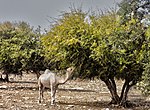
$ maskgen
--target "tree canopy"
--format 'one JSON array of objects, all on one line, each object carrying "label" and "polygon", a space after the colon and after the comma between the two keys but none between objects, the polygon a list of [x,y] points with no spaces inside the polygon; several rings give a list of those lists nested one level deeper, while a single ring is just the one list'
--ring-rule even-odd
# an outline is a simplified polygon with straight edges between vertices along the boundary
[{"label": "tree canopy", "polygon": [[[43,59],[40,45],[40,41],[38,36],[33,30],[30,26],[30,25],[25,22],[12,23],[10,22],[5,22],[1,24],[0,25],[0,69],[4,70],[4,73],[8,74],[11,73],[17,74],[22,72],[24,70],[38,70],[42,69],[43,65],[42,66]],[[8,78],[7,79],[8,81]]]},{"label": "tree canopy", "polygon": [[[42,38],[42,42],[44,46],[47,53],[47,57],[51,59],[51,62],[56,62],[62,67],[67,66],[71,64],[77,66],[78,70],[78,77],[85,78],[97,77],[104,81],[110,91],[112,98],[112,103],[116,103],[121,105],[126,106],[127,93],[131,87],[141,80],[142,75],[144,68],[145,55],[147,52],[147,45],[149,42],[146,35],[146,30],[138,19],[132,18],[121,24],[121,17],[114,12],[109,12],[105,14],[93,15],[95,14],[89,15],[81,10],[74,10],[69,13],[64,13],[61,19],[58,20],[55,25],[53,25],[51,30],[49,31],[47,35]],[[125,80],[122,90],[121,95],[119,96],[116,89],[116,84],[114,78],[120,78]],[[85,21],[86,16],[89,16],[90,22]]]}]

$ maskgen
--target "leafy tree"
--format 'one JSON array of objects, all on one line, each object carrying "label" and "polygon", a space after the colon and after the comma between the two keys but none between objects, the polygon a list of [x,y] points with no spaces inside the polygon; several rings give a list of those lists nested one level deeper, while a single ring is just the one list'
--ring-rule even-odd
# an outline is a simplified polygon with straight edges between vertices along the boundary
[{"label": "leafy tree", "polygon": [[[16,56],[13,52],[16,51],[18,52],[19,51],[16,44],[16,42],[17,44],[16,39],[13,39],[12,38],[12,36],[15,36],[16,34],[14,30],[15,30],[15,27],[11,24],[13,23],[8,22],[4,22],[6,23],[1,24],[0,37],[0,42],[1,40],[0,45],[1,45],[0,48],[1,48],[0,51],[0,68],[4,70],[4,74],[5,72],[7,76],[6,79],[8,82],[8,75],[7,73],[11,71],[15,72],[17,71],[18,73],[18,70],[16,70],[16,67],[20,69],[21,67],[19,60],[16,60],[20,58],[18,53]],[[10,39],[12,39],[13,40],[11,41],[7,40]],[[13,48],[10,48],[11,47]]]},{"label": "leafy tree", "polygon": [[[69,66],[68,63],[69,65],[72,61],[73,64],[81,64],[79,63],[79,59],[81,60],[80,62],[85,59],[83,58],[86,57],[86,53],[84,48],[82,47],[81,46],[82,42],[80,40],[84,34],[83,33],[87,34],[88,36],[89,31],[84,29],[89,26],[84,21],[86,14],[83,13],[78,10],[74,11],[70,12],[72,13],[65,13],[62,15],[62,19],[61,19],[55,23],[52,27],[50,31],[47,35],[42,38],[43,44],[45,47],[46,54],[48,59],[51,59],[51,63],[56,62],[59,64],[59,62],[62,68],[64,67],[62,66]],[[82,51],[77,51],[80,50]],[[84,59],[81,59],[82,58]],[[56,67],[57,69],[57,66]]]},{"label": "leafy tree", "polygon": [[[45,48],[47,58],[49,58],[51,62],[56,63],[59,67],[63,68],[70,65],[75,65],[78,70],[78,77],[85,78],[97,77],[104,81],[110,92],[112,96],[112,100],[111,103],[118,104],[123,106],[127,106],[127,95],[131,87],[137,83],[141,78],[143,70],[143,61],[144,57],[143,53],[146,47],[145,42],[145,31],[141,24],[138,20],[132,19],[128,21],[124,24],[120,24],[120,17],[113,12],[109,12],[105,14],[99,15],[90,15],[91,22],[89,23],[84,20],[87,15],[88,14],[79,10],[71,10],[71,13],[64,13],[61,19],[58,20],[55,25],[53,25],[49,33],[41,39]],[[115,78],[119,78],[125,80],[125,82],[122,88],[121,96],[118,95],[116,85]]]},{"label": "leafy tree", "polygon": [[131,19],[132,18],[138,19],[142,22],[147,23],[144,25],[148,25],[150,22],[150,13],[149,15],[150,11],[150,1],[148,0],[122,0],[122,1],[119,5],[120,8],[119,9],[118,14],[122,16],[122,22],[125,22]]},{"label": "leafy tree", "polygon": [[[144,59],[143,63],[144,65],[144,69],[145,69],[143,73],[142,80],[139,84],[138,82],[138,84],[143,92],[146,94],[149,94],[150,89],[149,88],[150,83],[149,80],[149,63],[150,62],[149,59],[149,40],[150,42],[149,35],[150,37],[149,31],[150,31],[148,27],[149,25],[150,27],[150,1],[148,0],[124,0],[119,4],[120,8],[118,12],[122,17],[123,21],[124,24],[126,21],[130,21],[132,18],[137,19],[139,23],[145,27],[140,27],[142,28],[136,31],[140,31],[142,30],[144,34],[145,31],[147,31],[144,36],[146,36],[145,39],[145,45],[143,45],[143,48],[146,49],[140,52],[143,54]],[[143,28],[144,28],[146,29],[142,29]]]},{"label": "leafy tree", "polygon": [[[115,16],[106,15],[101,17],[100,18],[97,22],[96,21],[94,27],[97,29],[93,29],[95,30],[99,33],[100,33],[98,37],[102,39],[96,45],[93,49],[92,56],[95,59],[99,62],[101,66],[100,71],[100,77],[102,81],[104,81],[108,88],[112,96],[112,100],[111,103],[119,104],[120,105],[124,106],[128,106],[127,100],[127,96],[128,92],[132,86],[136,84],[141,78],[143,70],[143,52],[145,49],[145,38],[146,38],[144,29],[142,29],[142,25],[138,22],[138,20],[133,19],[128,22],[125,23],[127,24],[122,24],[120,25],[118,20],[116,20]],[[120,78],[125,80],[122,89],[120,97],[117,92],[116,84],[114,78]],[[102,27],[100,28],[96,28],[96,24],[98,27]]]},{"label": "leafy tree", "polygon": [[41,70],[45,70],[46,67],[48,67],[48,61],[46,61],[44,56],[43,47],[42,48],[40,39],[42,36],[41,32],[41,28],[40,26],[34,31],[33,29],[31,33],[34,35],[32,36],[30,36],[28,40],[30,41],[29,47],[25,47],[25,49],[28,49],[25,51],[29,51],[28,57],[25,57],[25,59],[23,59],[23,66],[22,68],[27,71],[28,71],[32,70],[34,74],[35,73],[37,74],[37,78],[39,77],[40,73]]},{"label": "leafy tree", "polygon": [[[42,64],[43,59],[41,55],[41,50],[39,43],[40,42],[38,37],[37,36],[33,31],[33,30],[30,26],[30,25],[25,22],[13,23],[9,22],[5,22],[0,25],[0,63],[0,67],[7,75],[6,79],[7,79],[8,82],[8,74],[11,73],[17,74],[20,73],[21,75],[22,70],[37,69],[37,70],[41,69],[40,67],[43,67]],[[40,66],[39,65],[40,63]]]},{"label": "leafy tree", "polygon": [[145,45],[146,47],[144,51],[143,52],[145,61],[144,59],[144,62],[145,66],[144,64],[145,69],[142,76],[142,81],[137,84],[140,89],[141,89],[144,94],[149,95],[150,95],[150,27],[149,27],[146,32],[146,37],[147,35]]}]

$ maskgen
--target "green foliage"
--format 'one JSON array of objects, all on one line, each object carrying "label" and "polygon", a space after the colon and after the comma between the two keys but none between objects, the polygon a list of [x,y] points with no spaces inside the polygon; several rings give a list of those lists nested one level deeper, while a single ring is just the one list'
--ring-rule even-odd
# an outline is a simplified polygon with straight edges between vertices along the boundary
[{"label": "green foliage", "polygon": [[[51,63],[54,63],[61,68],[69,67],[67,66],[71,65],[75,65],[78,70],[78,77],[86,78],[97,77],[101,79],[105,83],[109,90],[112,96],[112,103],[117,104],[124,106],[128,105],[126,101],[127,99],[127,95],[131,87],[141,80],[143,85],[141,87],[143,91],[149,93],[149,65],[150,53],[149,49],[150,45],[150,28],[147,29],[141,22],[142,19],[137,18],[139,14],[132,16],[132,10],[134,14],[139,10],[133,10],[138,3],[134,0],[132,6],[126,5],[130,7],[124,12],[122,16],[118,15],[114,12],[110,12],[100,15],[93,15],[95,14],[90,15],[81,11],[82,10],[73,11],[63,14],[62,18],[58,20],[56,24],[52,28],[48,34],[42,38],[42,44],[44,45],[44,49],[46,53],[46,57],[50,59]],[[121,93],[122,94],[118,95],[115,80],[115,78],[126,80],[122,87]],[[85,21],[86,15],[89,15],[90,22]],[[124,18],[128,16],[130,18]]]},{"label": "green foliage", "polygon": [[[140,64],[139,67],[143,68],[142,71],[144,70],[141,81],[142,82],[138,83],[138,84],[144,93],[148,93],[149,94],[149,76],[149,63],[150,59],[149,55],[150,55],[149,49],[150,45],[150,28],[145,28],[143,27],[148,27],[150,19],[149,18],[150,4],[149,0],[130,0],[132,1],[127,0],[123,0],[119,5],[120,9],[119,8],[118,14],[121,15],[122,23],[122,24],[126,24],[126,22],[131,22],[133,18],[136,19],[136,25],[133,25],[129,32],[129,35],[133,38],[131,39],[132,47],[129,45],[127,45],[127,48],[131,48],[133,49],[129,52],[132,52],[132,57],[129,58],[132,59],[136,59],[135,61]],[[133,22],[132,24],[134,24]],[[129,43],[130,45],[130,42]]]},{"label": "green foliage", "polygon": [[40,43],[38,38],[37,37],[37,36],[33,31],[31,27],[26,23],[25,22],[13,23],[9,22],[5,22],[5,23],[0,24],[0,68],[8,72],[9,73],[17,73],[22,71],[23,70],[27,70],[32,68],[35,66],[37,66],[37,62],[40,63],[41,63],[39,56],[41,55],[41,51],[39,43]]},{"label": "green foliage", "polygon": [[144,71],[142,77],[142,81],[137,84],[137,85],[144,94],[149,95],[150,95],[150,32],[149,34],[150,30],[150,27],[149,27],[146,32],[146,39],[145,46],[144,44],[145,50],[143,51],[144,57],[144,65],[145,63],[144,68],[145,66]]},{"label": "green foliage", "polygon": [[[95,71],[97,70],[93,69],[96,63],[93,59],[89,57],[91,52],[90,47],[92,44],[94,36],[92,36],[92,30],[90,29],[90,25],[86,22],[85,21],[86,14],[84,13],[80,10],[76,10],[69,13],[67,13],[63,14],[62,18],[56,23],[47,35],[42,38],[42,41],[45,48],[44,48],[47,54],[46,53],[47,58],[51,60],[51,63],[56,62],[59,67],[58,67],[55,65],[54,65],[56,68],[65,68],[71,65],[74,65],[80,68],[77,69],[82,70],[78,73],[84,73],[82,74],[83,78],[85,75],[86,77],[90,76],[91,73],[95,73],[91,71]],[[86,75],[83,74],[86,73]]]},{"label": "green foliage", "polygon": [[140,21],[142,21],[145,26],[149,25],[149,23],[148,23],[150,20],[149,16],[150,14],[149,15],[150,9],[150,4],[149,0],[122,0],[122,1],[119,5],[120,9],[119,7],[118,14],[120,15],[122,20],[121,19],[122,23],[123,23],[132,19],[132,18],[137,19]]},{"label": "green foliage", "polygon": [[[148,38],[146,35],[150,33],[144,29],[139,20],[132,18],[128,21],[121,23],[121,17],[114,12],[110,12],[100,15],[89,15],[91,21],[89,22],[85,21],[85,19],[88,14],[83,12],[80,10],[76,10],[69,13],[64,13],[60,19],[52,27],[48,34],[42,38],[42,42],[46,56],[50,61],[51,64],[57,64],[53,66],[56,68],[65,68],[71,65],[77,66],[78,72],[77,77],[88,78],[97,77],[104,81],[111,93],[113,102],[117,103],[124,106],[129,89],[139,81],[142,79],[142,74],[144,70],[144,64],[146,60],[146,54],[148,50],[147,47]],[[114,78],[120,78],[125,80],[122,90],[120,97],[115,90],[117,90]]]},{"label": "green foliage", "polygon": [[137,84],[137,85],[142,92],[143,93],[146,95],[150,95],[150,64],[148,63],[145,67],[145,71],[143,73],[142,77],[142,81]]},{"label": "green foliage", "polygon": [[[52,61],[50,62],[56,62],[63,67],[65,67],[71,64],[78,66],[79,70],[79,75],[85,77],[90,77],[99,76],[103,75],[109,77],[113,77],[118,76],[116,77],[126,78],[129,76],[134,76],[138,79],[138,75],[142,76],[141,75],[142,71],[142,64],[140,63],[143,59],[142,50],[142,46],[144,41],[143,30],[139,31],[140,27],[136,20],[132,20],[128,22],[124,25],[120,25],[120,21],[119,17],[113,12],[109,12],[106,14],[97,16],[94,15],[90,16],[91,20],[90,24],[84,21],[86,15],[83,11],[75,11],[68,13],[63,14],[63,17],[55,24],[51,30],[47,35],[43,37],[42,41],[44,46],[47,53],[47,57]],[[130,79],[133,80],[134,78]]]},{"label": "green foliage", "polygon": [[[46,54],[49,60],[50,58],[52,62],[61,62],[62,66],[68,64],[68,62],[72,62],[76,63],[79,61],[80,55],[84,56],[84,49],[82,54],[80,51],[77,50],[81,49],[82,51],[82,47],[79,45],[84,45],[81,40],[84,38],[84,33],[87,34],[88,34],[88,30],[84,30],[89,25],[84,22],[85,14],[81,12],[75,12],[77,11],[70,13],[65,13],[61,19],[56,23],[47,35],[42,38],[43,44],[46,48],[45,47],[46,52],[49,52]],[[85,56],[86,58],[86,55]],[[75,61],[72,61],[73,60]]]}]

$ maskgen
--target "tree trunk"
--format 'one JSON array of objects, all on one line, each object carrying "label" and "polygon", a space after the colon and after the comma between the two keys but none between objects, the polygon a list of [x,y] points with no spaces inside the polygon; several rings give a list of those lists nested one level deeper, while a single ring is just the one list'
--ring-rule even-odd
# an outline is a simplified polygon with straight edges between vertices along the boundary
[{"label": "tree trunk", "polygon": [[35,71],[37,78],[38,80],[40,76],[40,72],[39,71]]},{"label": "tree trunk", "polygon": [[[128,80],[125,80],[125,82],[122,88],[121,96],[120,96],[120,106],[129,107],[130,106],[127,100],[127,95],[128,95],[128,93],[131,87],[137,83],[134,83],[134,81],[128,81]],[[130,86],[129,83],[131,83]],[[131,83],[132,82],[132,83]]]},{"label": "tree trunk", "polygon": [[112,98],[111,102],[108,104],[114,104],[125,107],[129,107],[129,103],[127,101],[127,96],[130,89],[133,85],[134,84],[130,84],[130,85],[128,84],[132,81],[125,80],[125,82],[122,88],[121,94],[119,98],[119,96],[117,92],[116,84],[114,78],[110,78],[112,79],[106,79],[104,80],[103,78],[103,80],[105,83],[111,94]]},{"label": "tree trunk", "polygon": [[104,81],[111,94],[112,98],[112,102],[111,100],[110,104],[119,104],[119,97],[117,93],[116,84],[114,80],[115,79],[109,79]]},{"label": "tree trunk", "polygon": [[[113,93],[113,97],[111,102],[112,104],[116,104],[115,103],[118,104],[119,102],[119,97],[117,91],[116,84],[114,78],[113,78],[111,79],[110,80],[111,84],[113,91],[112,89]],[[113,102],[114,102],[114,103],[113,103]]]},{"label": "tree trunk", "polygon": [[4,73],[6,76],[4,79],[4,81],[9,82],[9,76],[7,71],[4,71]]},{"label": "tree trunk", "polygon": [[121,101],[124,95],[124,91],[125,91],[127,85],[127,81],[125,81],[125,83],[123,85],[120,97],[120,101]]},{"label": "tree trunk", "polygon": [[122,98],[120,102],[120,105],[126,107],[128,107],[129,106],[127,100],[127,95],[129,91],[130,87],[129,88],[128,84],[125,90]]},{"label": "tree trunk", "polygon": [[126,80],[122,88],[120,99],[120,105],[126,107],[127,107],[127,95],[129,91],[130,88],[129,84],[130,83]]}]

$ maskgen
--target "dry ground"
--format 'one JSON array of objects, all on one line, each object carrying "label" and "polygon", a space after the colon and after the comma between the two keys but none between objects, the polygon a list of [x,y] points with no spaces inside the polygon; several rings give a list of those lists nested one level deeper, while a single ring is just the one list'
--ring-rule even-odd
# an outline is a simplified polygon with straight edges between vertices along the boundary
[{"label": "dry ground", "polygon": [[[134,105],[133,109],[132,107],[127,109],[118,107],[108,106],[108,104],[111,98],[107,88],[106,87],[102,82],[98,80],[90,81],[89,80],[83,81],[76,80],[68,81],[65,85],[59,86],[59,90],[57,91],[56,98],[56,106],[51,106],[50,103],[50,93],[47,89],[44,93],[44,97],[45,101],[40,104],[38,104],[38,87],[36,79],[36,76],[33,74],[24,74],[22,78],[22,79],[15,78],[14,82],[13,80],[9,83],[4,83],[0,82],[0,110],[150,110],[150,97],[144,97],[138,90],[134,89],[131,90],[129,94],[129,99]],[[122,83],[122,82],[118,81],[118,89],[119,91]]]}]

